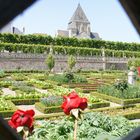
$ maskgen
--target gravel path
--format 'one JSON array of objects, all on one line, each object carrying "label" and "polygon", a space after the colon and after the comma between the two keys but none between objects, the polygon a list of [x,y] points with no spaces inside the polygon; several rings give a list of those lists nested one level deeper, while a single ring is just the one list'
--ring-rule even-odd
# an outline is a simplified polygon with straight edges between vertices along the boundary
[{"label": "gravel path", "polygon": [[3,95],[11,95],[16,96],[16,92],[11,90],[8,88],[3,88],[2,91],[3,91]]},{"label": "gravel path", "polygon": [[35,90],[41,93],[47,93],[49,91],[46,90],[35,88]]},{"label": "gravel path", "polygon": [[116,103],[110,102],[110,107],[114,107],[121,106],[121,105]]},{"label": "gravel path", "polygon": [[37,110],[34,105],[21,105],[17,106],[17,107],[22,110],[26,110],[33,109],[35,112],[35,116],[41,115],[45,115],[44,114]]}]

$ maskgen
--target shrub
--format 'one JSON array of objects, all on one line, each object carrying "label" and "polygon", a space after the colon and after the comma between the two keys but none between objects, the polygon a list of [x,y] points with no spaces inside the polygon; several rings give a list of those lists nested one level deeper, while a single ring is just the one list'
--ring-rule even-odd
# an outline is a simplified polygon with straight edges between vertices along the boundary
[{"label": "shrub", "polygon": [[5,72],[2,70],[0,70],[0,78],[6,77],[5,76]]},{"label": "shrub", "polygon": [[70,81],[74,79],[74,74],[71,72],[66,72],[65,74],[64,72],[64,76],[68,79],[68,82],[72,82]]},{"label": "shrub", "polygon": [[74,56],[70,55],[68,58],[68,67],[70,71],[72,70],[76,63],[76,60]]},{"label": "shrub", "polygon": [[49,54],[46,60],[46,63],[49,69],[49,71],[51,71],[55,64],[55,60],[52,54]]},{"label": "shrub", "polygon": [[117,80],[115,84],[114,85],[115,88],[119,90],[123,93],[124,90],[127,90],[128,86],[128,84],[126,80]]},{"label": "shrub", "polygon": [[65,74],[56,74],[52,76],[50,76],[49,75],[48,80],[52,80],[58,82],[60,84],[72,82],[73,83],[82,83],[80,82],[85,83],[87,82],[87,79],[84,77],[80,75],[68,73],[63,73]]}]

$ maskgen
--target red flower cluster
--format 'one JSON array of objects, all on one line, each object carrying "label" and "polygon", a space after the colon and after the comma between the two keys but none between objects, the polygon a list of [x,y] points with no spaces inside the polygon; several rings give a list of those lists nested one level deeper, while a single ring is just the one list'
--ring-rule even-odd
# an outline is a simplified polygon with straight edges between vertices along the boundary
[{"label": "red flower cluster", "polygon": [[87,99],[85,98],[80,98],[74,90],[73,92],[72,92],[67,96],[63,96],[63,97],[65,100],[62,105],[63,106],[61,106],[63,110],[66,115],[69,115],[71,110],[74,109],[79,108],[83,110],[87,107]]},{"label": "red flower cluster", "polygon": [[33,128],[33,117],[35,113],[34,110],[29,110],[25,111],[21,110],[17,110],[12,116],[11,120],[8,121],[10,122],[8,122],[11,127],[15,129],[20,126],[24,126],[28,127],[30,132],[32,132]]}]

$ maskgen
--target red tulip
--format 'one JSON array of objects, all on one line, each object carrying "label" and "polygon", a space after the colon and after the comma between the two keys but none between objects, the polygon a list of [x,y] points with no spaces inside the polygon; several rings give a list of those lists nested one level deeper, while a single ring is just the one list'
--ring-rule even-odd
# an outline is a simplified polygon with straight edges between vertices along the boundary
[{"label": "red tulip", "polygon": [[30,132],[33,130],[33,117],[35,113],[34,110],[29,110],[25,111],[21,110],[17,110],[12,116],[11,120],[8,121],[10,122],[8,122],[11,127],[16,129],[16,128],[20,126],[24,126],[28,127]]},{"label": "red tulip", "polygon": [[71,110],[74,109],[79,108],[83,110],[87,107],[87,99],[85,98],[80,98],[77,94],[77,93],[73,91],[74,92],[72,92],[67,96],[63,96],[64,100],[65,100],[62,105],[63,106],[61,106],[63,110],[66,115],[69,115]]}]

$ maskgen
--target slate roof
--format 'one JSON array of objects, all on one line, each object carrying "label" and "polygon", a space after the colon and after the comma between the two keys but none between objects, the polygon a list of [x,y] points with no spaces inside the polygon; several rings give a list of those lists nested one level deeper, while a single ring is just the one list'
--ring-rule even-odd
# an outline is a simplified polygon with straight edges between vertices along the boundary
[{"label": "slate roof", "polygon": [[73,15],[69,21],[69,23],[74,22],[79,22],[77,21],[82,22],[90,23],[83,10],[84,9],[82,9],[80,4],[78,4],[78,6],[76,10]]}]

